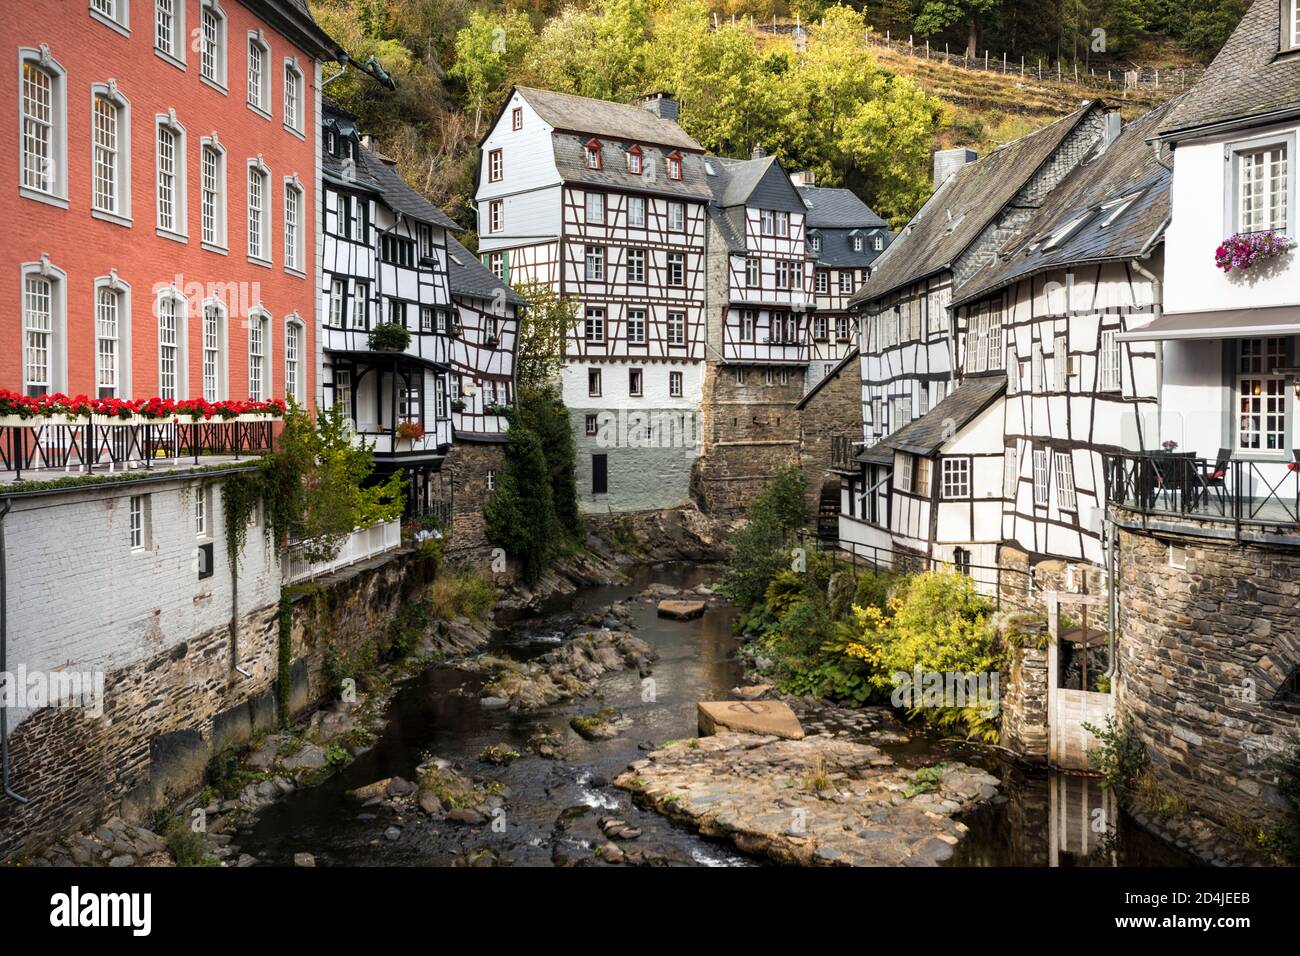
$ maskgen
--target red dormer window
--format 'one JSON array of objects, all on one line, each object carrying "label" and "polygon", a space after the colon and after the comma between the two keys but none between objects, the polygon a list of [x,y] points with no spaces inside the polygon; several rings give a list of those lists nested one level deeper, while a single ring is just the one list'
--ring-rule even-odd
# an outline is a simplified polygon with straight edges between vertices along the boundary
[{"label": "red dormer window", "polygon": [[643,154],[639,145],[634,145],[627,151],[627,164],[628,172],[633,175],[641,175],[643,168]]},{"label": "red dormer window", "polygon": [[602,168],[601,163],[601,145],[599,141],[593,138],[584,145],[586,168],[593,170],[599,170]]},{"label": "red dormer window", "polygon": [[675,151],[666,158],[668,179],[680,181],[682,178],[682,163],[681,154]]}]

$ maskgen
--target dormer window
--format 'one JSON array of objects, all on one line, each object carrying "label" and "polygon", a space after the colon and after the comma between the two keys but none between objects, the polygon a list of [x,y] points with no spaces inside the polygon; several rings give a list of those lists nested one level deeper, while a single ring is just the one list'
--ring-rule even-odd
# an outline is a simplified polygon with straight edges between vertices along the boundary
[{"label": "dormer window", "polygon": [[331,156],[338,156],[338,145],[336,135],[333,130],[327,130],[326,135],[327,148],[328,152]]},{"label": "dormer window", "polygon": [[882,235],[877,235],[873,237],[873,249],[878,252],[884,249],[884,241]]},{"label": "dormer window", "polygon": [[670,180],[680,181],[682,178],[682,165],[681,156],[679,152],[674,152],[666,158],[667,174]]},{"label": "dormer window", "polygon": [[590,170],[599,170],[602,168],[601,161],[601,145],[598,140],[592,139],[584,146],[586,168]]},{"label": "dormer window", "polygon": [[852,247],[855,252],[858,252],[862,251],[863,245],[863,240],[861,236],[854,236],[852,240]]},{"label": "dormer window", "polygon": [[821,250],[821,236],[814,234],[809,237],[809,244],[810,248],[813,253],[819,253]]},{"label": "dormer window", "polygon": [[627,152],[627,168],[629,173],[633,175],[641,175],[643,167],[643,157],[641,148],[637,145],[633,145]]}]

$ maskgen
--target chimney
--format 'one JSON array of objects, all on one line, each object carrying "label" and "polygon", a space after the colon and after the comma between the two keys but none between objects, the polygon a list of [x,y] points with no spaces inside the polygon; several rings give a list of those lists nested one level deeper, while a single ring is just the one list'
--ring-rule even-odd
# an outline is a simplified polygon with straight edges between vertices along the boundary
[{"label": "chimney", "polygon": [[1106,150],[1115,142],[1122,130],[1122,116],[1117,110],[1103,114],[1104,121],[1102,143],[1102,151]]},{"label": "chimney", "polygon": [[815,186],[815,173],[811,170],[803,170],[791,174],[791,180],[796,187]]},{"label": "chimney", "polygon": [[755,145],[752,150],[751,159],[754,160],[765,158],[767,154],[765,149],[760,145]]},{"label": "chimney", "polygon": [[978,159],[978,155],[974,150],[967,148],[957,148],[936,151],[933,157],[933,184],[936,189],[952,175],[962,167]]},{"label": "chimney", "polygon": [[646,95],[642,100],[642,106],[653,114],[661,119],[677,122],[679,114],[678,103],[670,93],[660,91]]}]

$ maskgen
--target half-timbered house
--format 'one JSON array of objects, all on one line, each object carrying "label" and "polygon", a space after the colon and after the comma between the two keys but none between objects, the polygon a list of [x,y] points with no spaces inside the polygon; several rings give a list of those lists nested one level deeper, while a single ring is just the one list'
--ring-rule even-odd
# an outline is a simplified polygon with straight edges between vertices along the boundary
[{"label": "half-timbered house", "polygon": [[662,93],[647,98],[641,105],[621,104],[518,86],[512,90],[481,144],[482,158],[477,192],[480,254],[493,273],[514,286],[537,281],[577,304],[577,320],[567,337],[561,389],[576,435],[579,505],[588,512],[643,510],[677,504],[688,498],[691,468],[698,453],[698,415],[704,371],[705,229],[710,194],[703,148],[676,124],[676,102]]},{"label": "half-timbered house", "polygon": [[[341,404],[357,435],[373,447],[378,475],[400,470],[407,473],[411,512],[421,514],[448,497],[437,475],[453,439],[449,350],[454,316],[449,274],[449,232],[456,224],[402,181],[392,162],[368,147],[358,132],[353,115],[328,101],[323,111],[322,168],[322,400],[328,405]],[[405,332],[405,348],[390,337],[396,329]]]},{"label": "half-timbered house", "polygon": [[886,223],[849,189],[816,187],[811,171],[801,171],[791,176],[806,206],[808,256],[814,266],[812,289],[814,307],[809,324],[809,350],[806,387],[809,391],[850,352],[858,348],[858,317],[848,309],[849,300],[867,278],[870,267],[892,240],[893,236]]}]

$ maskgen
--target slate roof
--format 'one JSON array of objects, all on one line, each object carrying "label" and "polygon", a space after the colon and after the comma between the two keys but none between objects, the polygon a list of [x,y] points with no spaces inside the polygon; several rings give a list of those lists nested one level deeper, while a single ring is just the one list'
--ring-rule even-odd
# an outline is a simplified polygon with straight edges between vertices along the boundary
[{"label": "slate roof", "polygon": [[618,103],[564,93],[520,86],[515,88],[546,123],[556,130],[617,138],[644,145],[651,144],[700,152],[704,148],[675,122],[662,119],[639,105]]},{"label": "slate roof", "polygon": [[[1171,172],[1158,161],[1148,140],[1178,102],[1176,98],[1129,123],[1109,147],[1085,160],[1054,190],[1026,225],[1003,247],[995,261],[954,292],[953,305],[970,301],[1026,276],[1068,264],[1145,257],[1161,238],[1169,216]],[[1136,198],[1108,223],[1116,208],[1103,209],[1102,204],[1136,194]],[[1062,228],[1072,230],[1051,249],[1043,248],[1049,238]]]},{"label": "slate roof", "polygon": [[853,460],[867,464],[892,464],[894,457],[894,452],[892,448],[879,442],[875,444],[864,448],[862,452],[855,456]]},{"label": "slate roof", "polygon": [[1281,4],[1276,0],[1255,0],[1201,79],[1160,127],[1160,136],[1174,137],[1199,128],[1228,121],[1239,121],[1271,114],[1300,112],[1300,58],[1294,54],[1279,56],[1280,20]]},{"label": "slate roof", "polygon": [[504,290],[506,301],[515,306],[526,305],[526,300],[494,275],[475,255],[471,253],[454,237],[448,234],[448,251],[450,255],[448,266],[450,287],[453,294],[491,300],[499,290]]},{"label": "slate roof", "polygon": [[403,181],[396,168],[362,145],[358,153],[357,167],[365,173],[367,177],[377,185],[384,202],[394,210],[408,217],[448,229],[461,228],[441,210],[418,193]]},{"label": "slate roof", "polygon": [[[564,181],[579,184],[588,184],[609,188],[620,188],[706,202],[711,196],[701,153],[681,152],[682,180],[671,180],[666,173],[666,157],[677,149],[650,145],[640,141],[619,141],[606,134],[588,132],[577,134],[556,131],[552,134],[553,148],[557,170]],[[601,169],[593,170],[586,167],[585,145],[594,137],[601,142]],[[626,158],[628,149],[634,144],[641,146],[644,172],[639,175],[628,172]],[[636,107],[649,117],[655,119],[649,112]]]},{"label": "slate roof", "polygon": [[807,208],[806,216],[808,225],[815,228],[839,228],[886,227],[887,223],[853,192],[845,188],[833,188],[810,186],[798,186],[798,191]]},{"label": "slate roof", "polygon": [[338,43],[321,29],[311,14],[308,0],[245,0],[258,16],[285,34],[313,55],[323,59],[338,59],[345,53]]},{"label": "slate roof", "polygon": [[886,436],[879,444],[901,451],[929,457],[934,455],[954,434],[972,421],[1005,391],[1008,382],[1004,374],[967,379],[925,414]]},{"label": "slate roof", "polygon": [[884,295],[900,287],[949,268],[1010,202],[1086,116],[1099,105],[1092,100],[1079,109],[1041,129],[1002,146],[981,159],[960,168],[941,185],[878,260],[867,283],[850,300],[851,307]]}]

